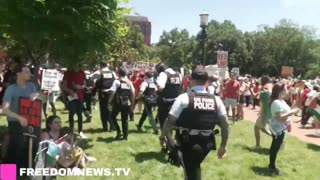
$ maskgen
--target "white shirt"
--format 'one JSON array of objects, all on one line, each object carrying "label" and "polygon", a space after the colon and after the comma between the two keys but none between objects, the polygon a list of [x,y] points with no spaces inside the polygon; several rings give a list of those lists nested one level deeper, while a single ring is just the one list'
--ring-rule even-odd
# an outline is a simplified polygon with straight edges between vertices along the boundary
[{"label": "white shirt", "polygon": [[218,93],[216,94],[220,94],[220,84],[218,82],[214,82],[209,86],[208,87],[208,93],[213,94]]},{"label": "white shirt", "polygon": [[[156,83],[157,81],[157,85],[161,88],[165,88],[166,82],[167,84],[167,78],[168,80],[167,74],[165,72],[169,73],[170,74],[175,74],[178,72],[175,72],[172,68],[168,68],[163,72],[161,72],[157,78]],[[180,80],[182,83],[182,77],[180,73]]]},{"label": "white shirt", "polygon": [[[177,118],[181,115],[182,111],[189,106],[189,98],[187,93],[185,93],[180,95],[176,98],[176,99],[169,113],[171,115]],[[220,97],[215,96],[215,98],[217,105],[218,116],[220,117],[222,116],[226,116],[226,109]],[[207,93],[206,89],[205,91],[205,86],[196,86],[191,88],[194,91],[200,93]]]},{"label": "white shirt", "polygon": [[[110,89],[111,91],[116,92],[119,87],[120,87],[121,83],[120,81],[121,80],[125,81],[126,81],[130,80],[126,77],[121,77],[120,80],[114,80],[116,81],[113,82],[111,89],[110,87]],[[135,90],[133,85],[131,81],[128,82],[130,82],[129,85],[131,90],[133,94],[135,94]]]},{"label": "white shirt", "polygon": [[[111,71],[110,70],[108,67],[104,67],[106,68],[103,68],[100,70],[95,71],[95,72],[88,76],[91,77],[95,82],[101,78],[101,72]],[[112,72],[114,77],[117,78],[117,76],[113,70]]]},{"label": "white shirt", "polygon": [[152,84],[155,86],[151,88],[155,88],[156,92],[157,91],[157,87],[154,82],[154,78],[151,78],[146,80],[141,84],[140,91],[141,92],[143,93],[148,87],[148,84]]}]

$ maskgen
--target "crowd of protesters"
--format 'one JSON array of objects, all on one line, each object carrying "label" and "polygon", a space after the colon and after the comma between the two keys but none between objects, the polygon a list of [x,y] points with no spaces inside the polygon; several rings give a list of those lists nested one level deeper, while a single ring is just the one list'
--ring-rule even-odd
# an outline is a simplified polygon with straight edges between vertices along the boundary
[{"label": "crowd of protesters", "polygon": [[[156,135],[158,132],[157,122],[162,127],[163,120],[161,117],[163,112],[160,106],[157,116],[153,116],[154,107],[158,104],[158,93],[169,83],[171,87],[179,87],[182,93],[190,90],[190,72],[184,72],[185,76],[167,67],[161,71],[155,70],[135,70],[129,71],[124,66],[113,69],[105,62],[100,63],[100,67],[95,67],[91,69],[84,65],[79,65],[71,69],[62,68],[57,65],[41,67],[36,77],[32,67],[23,65],[17,58],[10,61],[2,71],[0,99],[3,103],[3,112],[8,118],[8,132],[3,139],[1,159],[5,162],[17,162],[19,167],[26,167],[23,144],[24,138],[21,133],[21,128],[27,126],[27,121],[17,114],[17,102],[16,98],[20,95],[33,98],[39,98],[43,100],[43,111],[47,124],[46,129],[42,135],[42,140],[51,140],[55,142],[61,138],[70,144],[64,146],[64,152],[74,145],[74,115],[77,115],[78,127],[78,136],[84,139],[88,137],[84,134],[84,115],[87,122],[91,122],[96,103],[99,102],[102,130],[108,132],[116,132],[115,139],[129,140],[128,120],[135,122],[134,111],[136,104],[142,116],[137,125],[137,130],[142,131],[144,121],[147,117]],[[320,79],[304,80],[296,78],[270,78],[266,76],[256,78],[249,75],[241,76],[232,71],[229,78],[225,79],[215,75],[211,76],[206,84],[208,92],[220,97],[223,101],[228,115],[234,123],[246,118],[244,107],[255,109],[260,105],[260,113],[255,126],[256,147],[260,147],[260,130],[272,137],[272,144],[270,150],[270,162],[269,167],[275,175],[280,173],[275,164],[276,157],[284,138],[285,131],[289,130],[290,122],[289,116],[298,115],[300,111],[302,129],[309,123],[313,125],[316,129],[315,135],[320,136],[319,126],[320,114],[318,110],[319,102]],[[42,69],[55,69],[61,73],[59,91],[51,91],[37,90],[35,84],[41,83]],[[71,161],[63,160],[67,156],[61,155],[61,159],[49,160],[48,166],[54,166],[56,162],[64,167],[79,166],[84,167],[86,162],[96,161],[93,157],[88,156],[79,148],[71,152],[79,155]],[[59,98],[68,111],[69,128],[61,133],[61,120],[57,115],[57,110],[55,103]],[[163,73],[173,78],[173,82],[162,82]],[[117,117],[120,112],[122,127],[118,125]],[[161,146],[166,139],[161,132],[160,140]],[[51,108],[53,116],[48,116],[47,110]],[[308,121],[312,117],[316,120],[312,124]],[[13,94],[12,87],[16,90]],[[179,86],[174,86],[176,82]],[[164,83],[162,87],[158,85]],[[160,112],[160,120],[158,115]],[[270,128],[267,128],[268,123]]]}]

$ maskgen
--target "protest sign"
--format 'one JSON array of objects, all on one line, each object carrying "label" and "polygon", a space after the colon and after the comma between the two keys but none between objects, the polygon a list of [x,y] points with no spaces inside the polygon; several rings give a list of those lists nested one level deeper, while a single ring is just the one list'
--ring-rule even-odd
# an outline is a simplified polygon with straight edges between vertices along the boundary
[{"label": "protest sign", "polygon": [[288,77],[293,75],[294,69],[293,67],[286,66],[282,66],[281,75],[283,77]]},{"label": "protest sign", "polygon": [[236,68],[232,68],[231,72],[235,74],[237,76],[241,75],[240,74],[240,69],[235,67]]},{"label": "protest sign", "polygon": [[25,129],[24,134],[27,134],[33,137],[40,137],[41,127],[41,115],[42,101],[40,100],[31,101],[29,98],[25,98],[21,97],[19,100],[19,115],[25,118],[28,122],[28,127]]},{"label": "protest sign", "polygon": [[217,51],[217,63],[219,68],[227,68],[228,64],[228,51]]},{"label": "protest sign", "polygon": [[45,69],[44,71],[43,69],[42,78],[41,89],[44,90],[58,91],[60,90],[59,85],[59,81],[61,78],[60,72],[59,72],[56,70]]}]

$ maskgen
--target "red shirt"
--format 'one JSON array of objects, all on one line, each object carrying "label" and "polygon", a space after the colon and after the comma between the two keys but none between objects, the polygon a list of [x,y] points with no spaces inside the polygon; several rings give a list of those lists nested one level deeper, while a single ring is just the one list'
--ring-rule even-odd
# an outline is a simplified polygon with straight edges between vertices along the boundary
[{"label": "red shirt", "polygon": [[[73,87],[72,86],[77,84],[78,85],[83,86],[85,81],[86,81],[86,76],[84,72],[85,71],[80,71],[76,72],[72,71],[66,71],[64,74],[63,81],[65,81],[67,82],[67,86],[69,89],[73,89]],[[77,91],[77,94],[80,100],[84,100],[84,89],[81,89]]]},{"label": "red shirt", "polygon": [[238,99],[238,95],[240,88],[240,83],[237,81],[231,81],[231,80],[225,83],[225,89],[226,91],[225,98],[236,99],[236,100]]},{"label": "red shirt", "polygon": [[258,84],[258,87],[257,84],[254,88],[254,93],[258,93],[260,88]]},{"label": "red shirt", "polygon": [[183,88],[185,89],[189,87],[189,77],[187,76],[185,76],[183,80]]},{"label": "red shirt", "polygon": [[312,91],[308,88],[304,89],[301,95],[301,100],[303,107],[307,99],[307,94],[311,92]]}]

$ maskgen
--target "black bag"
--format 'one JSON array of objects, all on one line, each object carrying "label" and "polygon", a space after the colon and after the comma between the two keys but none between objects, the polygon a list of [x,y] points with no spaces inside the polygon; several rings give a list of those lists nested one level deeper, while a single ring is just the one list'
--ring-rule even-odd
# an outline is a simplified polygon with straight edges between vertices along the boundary
[{"label": "black bag", "polygon": [[117,91],[118,101],[118,105],[120,105],[122,107],[129,107],[131,106],[133,102],[131,102],[131,98],[133,95],[131,90],[131,86],[126,82],[121,80],[120,83],[120,85]]},{"label": "black bag", "polygon": [[111,88],[113,83],[115,79],[115,78],[112,72],[110,71],[104,71],[106,72],[101,71],[100,89],[101,88],[103,90],[109,89]]},{"label": "black bag", "polygon": [[150,105],[155,106],[157,103],[157,99],[158,97],[155,87],[154,88],[150,87],[150,85],[148,82],[148,86],[144,93],[144,100],[147,105]]}]

